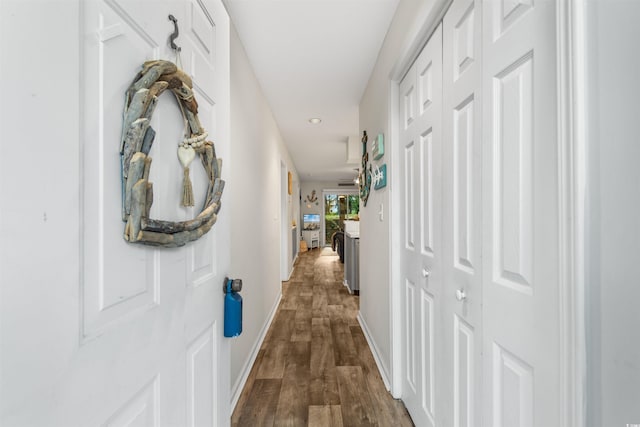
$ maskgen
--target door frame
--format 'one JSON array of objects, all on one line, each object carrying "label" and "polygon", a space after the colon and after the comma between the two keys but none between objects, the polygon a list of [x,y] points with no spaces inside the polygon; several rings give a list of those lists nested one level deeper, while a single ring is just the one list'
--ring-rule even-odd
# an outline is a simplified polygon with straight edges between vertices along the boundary
[{"label": "door frame", "polygon": [[325,232],[326,234],[325,225],[325,208],[324,204],[326,195],[336,194],[337,195],[359,195],[358,190],[352,189],[347,190],[345,189],[322,189],[322,196],[321,223],[320,232],[319,247],[324,247],[328,244],[325,240]]},{"label": "door frame", "polygon": [[288,202],[289,198],[288,191],[288,183],[287,166],[284,160],[280,160],[280,202],[280,229],[281,233],[280,240],[280,259],[281,269],[280,277],[281,281],[288,281],[292,272],[291,272],[289,260],[289,254],[290,226],[288,215]]},{"label": "door frame", "polygon": [[586,35],[585,6],[583,0],[568,0],[556,4],[558,114],[559,201],[560,271],[559,283],[561,356],[560,364],[561,386],[561,406],[563,425],[572,426],[585,425],[587,396],[586,327],[587,314],[585,281],[586,261],[584,250],[586,238],[586,200],[588,196],[587,181],[587,138],[586,113],[587,109],[586,88],[586,54],[585,45]]},{"label": "door frame", "polygon": [[[585,21],[583,0],[568,0],[556,3],[557,52],[558,126],[559,182],[560,266],[559,289],[561,337],[560,355],[561,387],[561,405],[563,426],[584,426],[586,410],[586,336],[584,275],[585,267],[584,243],[585,239],[586,159],[585,80]],[[400,122],[399,89],[400,83],[441,21],[453,0],[437,0],[426,19],[409,40],[408,46],[398,57],[389,75],[389,125],[391,141],[390,160],[391,169],[390,185],[393,190],[400,180],[401,160],[399,141]],[[403,361],[401,288],[397,285],[400,281],[400,256],[398,251],[391,251],[389,261],[390,281],[392,285],[389,290],[390,312],[391,372],[390,379],[393,398],[402,398],[402,365]],[[390,247],[400,247],[402,233],[398,220],[401,216],[402,196],[399,191],[390,191]]]}]

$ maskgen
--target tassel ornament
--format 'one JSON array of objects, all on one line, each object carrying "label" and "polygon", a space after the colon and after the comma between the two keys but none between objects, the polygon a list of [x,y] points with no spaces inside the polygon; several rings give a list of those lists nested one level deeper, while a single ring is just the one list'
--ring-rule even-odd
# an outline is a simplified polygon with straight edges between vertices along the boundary
[{"label": "tassel ornament", "polygon": [[180,146],[178,149],[178,157],[181,164],[184,170],[183,189],[182,206],[189,207],[194,205],[194,201],[192,185],[189,174],[190,173],[189,166],[195,157],[196,152],[193,147],[189,146]]},{"label": "tassel ornament", "polygon": [[194,206],[194,199],[192,185],[189,175],[190,171],[189,167],[184,168],[183,189],[182,206],[189,207]]}]

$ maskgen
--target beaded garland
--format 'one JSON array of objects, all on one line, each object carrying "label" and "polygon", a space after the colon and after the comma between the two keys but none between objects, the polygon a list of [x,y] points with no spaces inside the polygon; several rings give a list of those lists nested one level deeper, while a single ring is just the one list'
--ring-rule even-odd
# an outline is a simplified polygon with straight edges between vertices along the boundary
[{"label": "beaded garland", "polygon": [[179,144],[181,145],[185,148],[191,147],[195,149],[202,146],[208,135],[208,134],[209,133],[205,132],[203,134],[190,138],[184,140]]},{"label": "beaded garland", "polygon": [[[200,237],[209,231],[216,221],[221,204],[221,197],[225,183],[221,178],[222,161],[216,157],[214,145],[208,138],[208,133],[201,125],[197,114],[198,106],[194,96],[191,78],[170,61],[146,61],[126,92],[122,134],[120,145],[122,188],[122,219],[126,222],[124,235],[124,239],[129,242],[156,246],[171,247],[181,246]],[[185,138],[178,143],[178,158],[184,170],[182,206],[193,206],[194,202],[189,174],[189,166],[198,153],[209,181],[202,210],[194,219],[176,222],[149,218],[150,209],[153,202],[153,184],[148,181],[151,162],[150,152],[156,133],[150,125],[150,120],[160,95],[168,89],[175,95],[185,124]]]}]

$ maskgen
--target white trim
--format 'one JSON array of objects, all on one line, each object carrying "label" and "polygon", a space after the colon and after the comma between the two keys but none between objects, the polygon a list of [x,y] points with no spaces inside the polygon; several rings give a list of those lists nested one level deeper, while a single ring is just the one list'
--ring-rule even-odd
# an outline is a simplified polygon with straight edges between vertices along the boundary
[{"label": "white trim", "polygon": [[353,188],[351,189],[333,189],[329,188],[327,189],[323,189],[322,192],[325,193],[341,195],[348,194],[353,195],[357,195],[359,194],[359,190]]},{"label": "white trim", "polygon": [[299,241],[298,244],[298,251],[295,256],[293,260],[292,259],[291,269],[289,273],[288,277],[286,281],[289,281],[295,269],[295,264],[298,259],[299,255]]},{"label": "white trim", "polygon": [[288,276],[284,279],[281,281],[289,282],[294,271],[294,269],[293,265],[297,259],[298,255],[296,255],[296,256],[292,262],[292,267],[288,274]]},{"label": "white trim", "polygon": [[[297,249],[293,247],[291,248],[291,252],[292,254],[294,250],[297,250],[295,256],[291,262],[289,271],[287,277],[284,281],[289,281],[295,269],[295,264],[298,259],[300,252],[300,233],[299,229],[295,226],[296,234],[296,241]],[[289,240],[291,241],[291,235],[288,236]],[[291,232],[293,229],[292,227],[289,231]],[[280,289],[282,290],[282,286]]]},{"label": "white trim", "polygon": [[585,203],[586,167],[585,117],[584,62],[584,13],[582,0],[568,0],[556,3],[557,44],[558,136],[559,200],[559,246],[560,261],[559,265],[560,353],[561,413],[562,425],[579,427],[585,424],[586,407],[585,403],[586,379],[586,351],[584,306],[585,302],[584,275]]},{"label": "white trim", "polygon": [[231,389],[231,397],[230,413],[233,413],[238,402],[252,368],[268,331],[274,319],[282,297],[281,291],[271,310],[268,321],[263,326],[258,339],[256,341],[249,357],[246,361],[241,371],[243,373],[238,378],[238,379]]},{"label": "white trim", "polygon": [[291,225],[288,216],[288,202],[289,198],[288,189],[288,170],[286,162],[281,158],[279,162],[280,170],[280,182],[281,186],[280,191],[280,241],[280,280],[284,281],[288,280],[288,273],[290,276],[289,259],[290,255],[289,246]]},{"label": "white trim", "polygon": [[387,390],[391,390],[389,378],[389,372],[388,368],[384,364],[380,356],[380,352],[375,342],[363,317],[358,313],[357,319],[360,325],[373,356],[377,366],[378,370]]},{"label": "white trim", "polygon": [[[390,391],[393,397],[397,399],[402,398],[402,307],[401,303],[402,297],[400,288],[395,285],[401,282],[401,266],[400,251],[396,250],[389,250],[389,264],[390,285],[389,290],[390,312],[390,339],[391,349],[390,354],[391,374],[391,386]],[[399,156],[399,120],[399,82],[390,81],[389,88],[389,126],[390,140],[394,142],[389,151],[390,177],[388,181],[389,195],[389,236],[390,248],[399,248],[401,244],[401,231],[400,222],[396,218],[401,218],[400,210],[401,202],[401,196],[395,183],[400,179]]]},{"label": "white trim", "polygon": [[444,17],[453,0],[436,0],[436,4],[434,4],[430,12],[406,48],[399,56],[389,75],[390,79],[398,83],[401,81],[415,61],[426,44],[433,34]]}]

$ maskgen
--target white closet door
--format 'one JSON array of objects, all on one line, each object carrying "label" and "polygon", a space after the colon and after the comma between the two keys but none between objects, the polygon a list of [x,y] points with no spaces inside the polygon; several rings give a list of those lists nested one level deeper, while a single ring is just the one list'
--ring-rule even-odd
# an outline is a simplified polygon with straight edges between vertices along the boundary
[{"label": "white closet door", "polygon": [[477,0],[455,0],[443,20],[444,32],[443,63],[443,212],[443,296],[442,300],[444,339],[443,347],[446,377],[443,391],[445,395],[443,425],[458,426],[481,426],[482,380],[482,258],[482,105],[481,88],[482,66],[482,21],[481,2]]},{"label": "white closet door", "polygon": [[439,425],[437,407],[442,405],[441,399],[445,398],[438,390],[442,378],[440,312],[442,279],[441,208],[441,151],[442,147],[441,130],[442,92],[441,85],[442,71],[442,44],[441,27],[438,28],[400,85],[400,162],[402,168],[400,185],[404,202],[401,215],[402,251],[401,281],[403,313],[403,399],[416,425],[423,426]]},{"label": "white closet door", "polygon": [[483,179],[484,201],[484,230],[483,249],[484,290],[483,301],[485,397],[485,426],[560,426],[559,324],[558,209],[558,154],[556,125],[555,2],[548,0],[485,1],[484,8],[483,65],[484,121],[484,168]]}]

